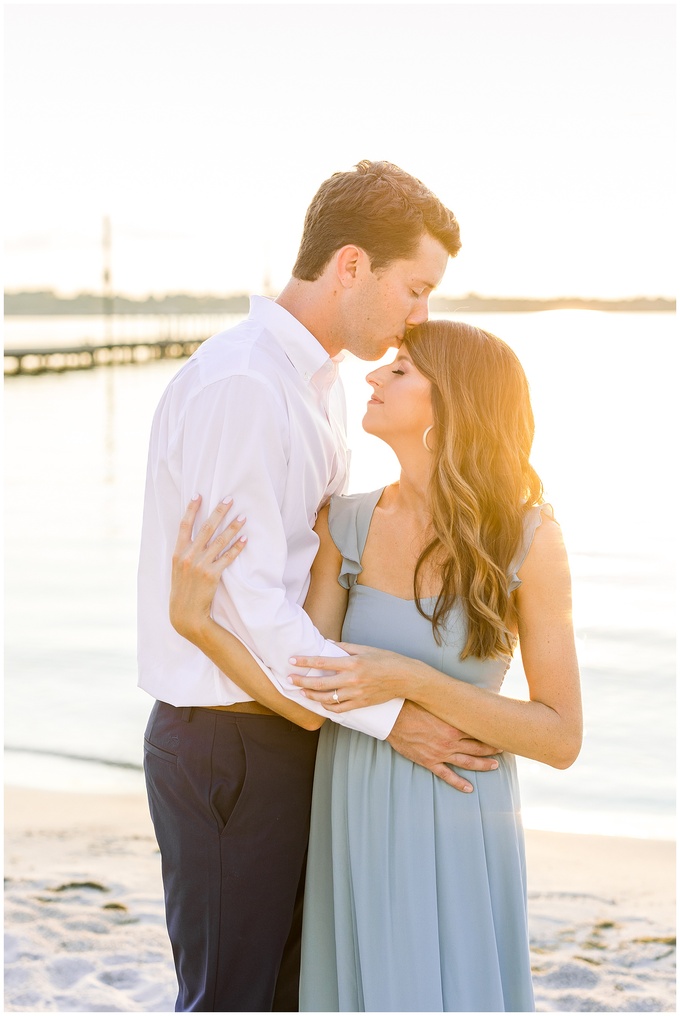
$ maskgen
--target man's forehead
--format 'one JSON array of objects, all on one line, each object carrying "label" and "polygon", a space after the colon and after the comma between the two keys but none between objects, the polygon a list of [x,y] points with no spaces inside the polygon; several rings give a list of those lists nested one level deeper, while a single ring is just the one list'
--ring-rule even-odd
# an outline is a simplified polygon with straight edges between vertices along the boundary
[{"label": "man's forehead", "polygon": [[429,288],[435,288],[440,283],[448,264],[449,254],[440,242],[426,233],[421,240],[419,250],[409,264],[412,273],[413,281]]}]

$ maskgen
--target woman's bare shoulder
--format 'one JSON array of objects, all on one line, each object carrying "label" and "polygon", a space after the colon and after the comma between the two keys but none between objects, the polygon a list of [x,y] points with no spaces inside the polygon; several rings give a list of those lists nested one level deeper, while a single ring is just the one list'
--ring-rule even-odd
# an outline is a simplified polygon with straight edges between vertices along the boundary
[{"label": "woman's bare shoulder", "polygon": [[564,578],[569,575],[568,558],[562,528],[554,518],[546,513],[542,513],[541,523],[534,532],[532,542],[517,574],[526,588],[527,581],[532,586],[535,582],[557,577]]}]

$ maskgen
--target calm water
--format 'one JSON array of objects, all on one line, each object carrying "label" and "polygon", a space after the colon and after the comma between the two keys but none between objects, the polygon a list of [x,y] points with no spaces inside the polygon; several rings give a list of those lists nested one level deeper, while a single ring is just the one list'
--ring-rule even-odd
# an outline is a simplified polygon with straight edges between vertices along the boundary
[{"label": "calm water", "polygon": [[81,344],[98,345],[108,340],[127,341],[164,338],[204,338],[227,326],[228,322],[240,320],[240,316],[211,314],[160,315],[150,314],[118,314],[109,319],[100,315],[20,316],[5,317],[5,349],[61,348]]},{"label": "calm water", "polygon": [[[676,451],[669,436],[675,432],[675,333],[672,315],[629,315],[565,311],[520,315],[459,315],[500,335],[516,349],[530,378],[537,424],[534,461],[565,532],[574,576],[575,619],[584,687],[587,738],[579,761],[565,773],[520,759],[525,821],[534,827],[638,836],[674,837],[674,572],[671,539]],[[140,788],[141,736],[151,702],[135,685],[135,575],[148,430],[156,402],[179,363],[167,362],[8,380],[6,387],[6,782],[37,786],[105,791]],[[369,390],[363,379],[370,367],[349,357],[343,366],[350,410],[353,455],[352,490],[372,489],[396,477],[393,454],[359,428]],[[505,686],[508,694],[525,694],[520,660],[514,662]],[[36,346],[46,341],[53,319],[40,319],[32,327]],[[6,345],[18,344],[12,318],[6,331]]]}]

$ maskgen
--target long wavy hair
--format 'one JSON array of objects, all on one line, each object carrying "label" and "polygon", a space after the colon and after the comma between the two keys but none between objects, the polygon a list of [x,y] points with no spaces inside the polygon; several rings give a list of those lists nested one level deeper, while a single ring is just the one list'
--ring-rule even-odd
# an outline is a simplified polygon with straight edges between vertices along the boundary
[{"label": "long wavy hair", "polygon": [[[430,381],[434,425],[426,440],[432,451],[432,467],[428,493],[434,536],[422,552],[415,568],[414,591],[419,612],[431,621],[437,642],[441,645],[441,629],[457,597],[462,600],[468,619],[468,637],[461,657],[496,657],[512,653],[515,642],[507,623],[510,613],[507,570],[522,540],[524,514],[532,506],[543,502],[543,485],[529,461],[534,432],[534,420],[525,373],[514,351],[497,336],[465,323],[432,320],[408,332],[404,343],[417,369]],[[424,566],[428,563],[442,571],[442,588],[431,615],[424,610],[419,593]]]}]

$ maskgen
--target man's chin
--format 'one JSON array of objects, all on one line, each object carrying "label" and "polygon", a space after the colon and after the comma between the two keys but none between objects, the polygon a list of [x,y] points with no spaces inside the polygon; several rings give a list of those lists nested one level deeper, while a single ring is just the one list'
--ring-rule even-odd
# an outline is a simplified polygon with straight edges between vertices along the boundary
[{"label": "man's chin", "polygon": [[362,338],[357,336],[356,340],[346,344],[345,350],[363,361],[372,362],[380,360],[387,354],[390,349],[398,349],[402,341],[400,337],[396,336],[381,338],[370,337],[366,336]]},{"label": "man's chin", "polygon": [[356,353],[360,359],[368,361],[377,361],[385,357],[390,349],[398,349],[402,341],[396,338],[389,340],[383,340],[379,346],[375,345],[371,349]]}]

